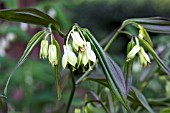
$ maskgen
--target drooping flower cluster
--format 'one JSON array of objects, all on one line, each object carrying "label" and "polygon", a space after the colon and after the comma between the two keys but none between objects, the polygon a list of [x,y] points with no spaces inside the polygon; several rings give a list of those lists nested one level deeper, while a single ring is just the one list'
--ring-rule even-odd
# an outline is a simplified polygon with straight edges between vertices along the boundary
[{"label": "drooping flower cluster", "polygon": [[90,42],[86,41],[84,37],[81,33],[81,31],[78,31],[73,28],[69,33],[66,40],[66,44],[63,46],[64,50],[64,54],[62,58],[62,64],[63,68],[66,68],[67,65],[71,65],[73,69],[74,70],[78,69],[81,66],[85,67],[85,65],[86,67],[88,63],[90,67],[91,62],[96,62],[96,56],[91,47],[91,46]]},{"label": "drooping flower cluster", "polygon": [[143,31],[144,27],[143,29],[140,25],[139,27],[140,31],[139,29],[139,35],[140,36],[136,37],[134,37],[135,41],[134,43],[133,38],[131,42],[129,42],[128,47],[128,49],[130,49],[128,52],[126,61],[128,62],[132,60],[136,55],[137,53],[138,55],[138,59],[140,64],[144,67],[148,66],[150,62],[150,59],[148,55],[145,51],[143,47],[141,46],[140,46],[138,37],[141,38],[142,40],[145,36],[145,33]]},{"label": "drooping flower cluster", "polygon": [[[57,52],[57,48],[55,44],[53,44],[53,40],[55,40],[52,34],[48,34],[47,34],[43,40],[41,41],[40,54],[40,60],[41,58],[44,59],[48,58],[48,59],[52,66],[53,67],[58,64]],[[48,42],[49,43],[47,39],[49,35],[51,36],[51,43],[49,46]]]}]

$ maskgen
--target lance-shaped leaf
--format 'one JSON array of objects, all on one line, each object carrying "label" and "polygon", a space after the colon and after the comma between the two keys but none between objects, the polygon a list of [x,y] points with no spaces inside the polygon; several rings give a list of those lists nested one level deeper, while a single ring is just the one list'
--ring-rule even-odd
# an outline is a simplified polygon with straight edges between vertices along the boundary
[{"label": "lance-shaped leaf", "polygon": [[58,99],[62,98],[61,97],[60,83],[60,73],[61,61],[60,63],[61,55],[60,46],[56,40],[55,40],[53,36],[53,44],[56,46],[57,50],[57,58],[58,64],[54,66],[55,77],[56,81],[56,86],[58,95]]},{"label": "lance-shaped leaf", "polygon": [[169,18],[157,17],[151,17],[149,18],[141,18],[129,19],[124,22],[126,24],[131,23],[135,23],[139,24],[144,27],[147,31],[159,33],[170,33],[170,20]]},{"label": "lance-shaped leaf", "polygon": [[113,77],[117,82],[122,92],[127,96],[128,95],[127,92],[125,83],[125,79],[122,71],[118,65],[113,61],[115,60],[112,60],[112,59],[108,57],[108,63],[111,70],[114,76]]},{"label": "lance-shaped leaf", "polygon": [[132,82],[132,70],[133,64],[133,60],[130,61],[125,63],[124,70],[125,83],[126,89],[126,93],[128,94],[130,90]]},{"label": "lance-shaped leaf", "polygon": [[43,26],[47,27],[51,24],[52,29],[56,31],[60,34],[63,35],[63,34],[60,30],[59,23],[55,20],[51,18],[51,17],[44,13],[36,9],[31,8],[28,8],[24,9],[10,9],[0,10],[0,19],[2,19],[10,21],[21,22],[34,24]]},{"label": "lance-shaped leaf", "polygon": [[154,112],[148,103],[146,99],[142,93],[134,87],[132,87],[128,96],[128,99],[133,102],[134,105],[135,103],[135,106],[142,106],[143,107],[151,113],[155,113]]},{"label": "lance-shaped leaf", "polygon": [[153,49],[149,44],[148,42],[144,40],[139,38],[139,40],[146,48],[152,56],[156,62],[163,70],[166,74],[170,75],[170,70],[163,62],[156,53]]},{"label": "lance-shaped leaf", "polygon": [[170,108],[165,108],[163,109],[158,113],[170,113]]},{"label": "lance-shaped leaf", "polygon": [[32,37],[27,46],[23,54],[18,62],[15,67],[12,71],[8,79],[4,90],[4,94],[6,95],[7,94],[7,90],[8,86],[10,80],[17,68],[19,68],[24,62],[33,48],[37,45],[38,41],[39,43],[45,35],[45,32],[43,31],[41,31],[39,32]]},{"label": "lance-shaped leaf", "polygon": [[88,29],[84,29],[82,30],[84,35],[84,36],[91,44],[97,57],[102,68],[105,74],[109,87],[111,91],[116,97],[123,105],[128,111],[129,112],[131,112],[127,102],[127,100],[126,96],[120,87],[120,86],[116,78],[114,78],[118,76],[119,75],[114,76],[116,75],[113,75],[117,73],[113,73],[113,67],[109,65],[111,65],[111,63],[108,58],[103,49],[94,37],[90,32]]}]

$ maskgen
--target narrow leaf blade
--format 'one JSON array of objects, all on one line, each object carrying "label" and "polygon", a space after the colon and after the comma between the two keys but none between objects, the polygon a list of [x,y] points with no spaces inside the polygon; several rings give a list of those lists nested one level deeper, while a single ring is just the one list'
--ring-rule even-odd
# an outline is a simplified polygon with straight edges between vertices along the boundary
[{"label": "narrow leaf blade", "polygon": [[166,66],[156,53],[148,43],[148,42],[144,40],[139,38],[139,40],[146,48],[153,57],[157,63],[164,71],[164,72],[170,76],[170,71],[169,67]]},{"label": "narrow leaf blade", "polygon": [[130,61],[125,63],[124,70],[125,82],[126,86],[125,84],[126,88],[126,93],[128,94],[130,90],[132,82],[132,72],[133,60]]},{"label": "narrow leaf blade", "polygon": [[44,31],[41,31],[39,32],[32,37],[27,46],[23,54],[18,62],[15,67],[10,74],[10,76],[9,76],[4,90],[4,94],[7,95],[7,91],[9,82],[11,78],[15,72],[24,62],[33,48],[37,45],[38,42],[40,42],[40,40],[44,37],[45,33]]},{"label": "narrow leaf blade", "polygon": [[114,76],[113,77],[117,82],[119,87],[123,93],[127,96],[126,88],[125,83],[125,79],[122,71],[118,65],[110,58],[108,56],[108,63],[111,70]]},{"label": "narrow leaf blade", "polygon": [[23,9],[10,9],[0,10],[0,19],[2,19],[10,21],[21,22],[33,24],[40,25],[46,27],[47,27],[51,24],[52,25],[51,28],[56,31],[60,34],[62,35],[64,34],[60,31],[60,27],[58,21],[55,20],[51,18],[51,17],[44,13],[36,9],[30,8],[25,8]]},{"label": "narrow leaf blade", "polygon": [[155,113],[154,112],[148,103],[146,99],[142,93],[134,87],[132,87],[130,91],[129,96],[129,97],[134,99],[132,100],[138,103],[146,109],[151,113]]},{"label": "narrow leaf blade", "polygon": [[107,82],[108,82],[109,87],[111,91],[116,97],[124,106],[130,113],[130,109],[127,102],[126,95],[122,92],[120,87],[119,87],[118,83],[115,78],[111,68],[109,65],[110,62],[104,51],[100,45],[94,37],[90,32],[88,29],[83,29],[83,33],[86,39],[91,42],[93,48],[96,55],[103,70],[105,74]]},{"label": "narrow leaf blade", "polygon": [[127,19],[126,22],[129,23],[135,23],[139,24],[144,27],[147,31],[158,33],[170,33],[170,20],[169,18],[159,17],[152,17],[148,18],[141,18]]},{"label": "narrow leaf blade", "polygon": [[60,69],[61,65],[60,61],[61,57],[60,45],[58,43],[54,38],[53,36],[53,44],[56,45],[57,51],[57,59],[58,63],[54,68],[56,82],[56,86],[58,95],[58,99],[62,98],[61,97],[61,93],[60,84]]}]

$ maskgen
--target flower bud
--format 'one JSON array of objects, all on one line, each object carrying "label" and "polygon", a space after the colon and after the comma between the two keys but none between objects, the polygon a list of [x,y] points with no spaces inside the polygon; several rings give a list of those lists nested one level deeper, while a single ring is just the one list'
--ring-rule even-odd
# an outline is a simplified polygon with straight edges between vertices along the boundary
[{"label": "flower bud", "polygon": [[143,48],[144,47],[140,47],[140,50],[138,54],[139,56],[139,60],[140,64],[144,67],[148,66],[148,65],[150,62],[150,58],[149,57],[145,52]]},{"label": "flower bud", "polygon": [[41,41],[40,54],[40,58],[44,58],[42,59],[47,58],[48,54],[48,41],[45,39]]},{"label": "flower bud", "polygon": [[128,62],[133,59],[138,52],[139,52],[140,48],[140,46],[139,45],[135,45],[128,54],[127,56],[127,60],[126,61]]},{"label": "flower bud", "polygon": [[145,37],[144,28],[142,26],[138,25],[138,26],[140,30],[139,29],[139,33],[138,37],[142,39]]},{"label": "flower bud", "polygon": [[127,49],[126,53],[128,54],[130,51],[135,45],[135,44],[134,40],[131,40],[127,45]]},{"label": "flower bud", "polygon": [[143,47],[140,47],[140,50],[142,54],[146,60],[146,61],[150,63],[150,59],[148,55],[144,50]]},{"label": "flower bud", "polygon": [[73,39],[74,43],[81,47],[83,47],[84,43],[84,42],[79,33],[80,32],[74,31],[71,33],[71,35]]},{"label": "flower bud", "polygon": [[48,56],[49,60],[49,62],[52,64],[53,68],[55,64],[56,66],[58,62],[57,59],[57,50],[55,45],[51,44],[49,47],[49,58]]},{"label": "flower bud", "polygon": [[140,64],[144,67],[148,66],[147,65],[147,62],[141,52],[138,53],[139,57],[138,59]]}]

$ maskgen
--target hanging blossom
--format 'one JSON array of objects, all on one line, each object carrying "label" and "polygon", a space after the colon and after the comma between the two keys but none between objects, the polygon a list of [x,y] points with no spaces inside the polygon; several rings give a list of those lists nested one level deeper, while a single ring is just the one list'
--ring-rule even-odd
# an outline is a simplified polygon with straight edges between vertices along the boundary
[{"label": "hanging blossom", "polygon": [[42,59],[47,58],[48,54],[48,41],[45,39],[41,41],[40,54],[40,59],[42,58],[44,58]]},{"label": "hanging blossom", "polygon": [[[81,34],[79,30],[79,32],[74,30],[75,29],[72,29],[67,37],[67,39],[66,43],[63,47],[64,49],[64,53],[62,59],[62,64],[63,68],[67,68],[65,67],[69,64],[75,68],[75,69],[80,68],[78,67],[82,65],[85,66],[91,62],[96,62],[96,56],[91,47],[91,46],[90,42],[86,41],[84,37]],[[69,44],[69,39],[71,36],[71,44]]]},{"label": "hanging blossom", "polygon": [[[139,42],[138,37],[135,37],[135,40],[136,44],[132,47],[130,51],[127,55],[127,57],[126,61],[128,62],[132,60],[133,58],[134,60],[134,57],[138,54],[139,57],[138,58],[140,64],[144,67],[145,67],[149,65],[150,62],[151,64],[150,59],[148,55],[144,50],[144,48],[139,45]],[[140,33],[140,38],[144,37],[142,35],[141,37],[142,33]]]},{"label": "hanging blossom", "polygon": [[49,54],[48,52],[49,58],[48,56],[49,62],[52,64],[53,68],[55,64],[56,66],[58,62],[57,59],[57,50],[55,45],[51,44],[50,46],[49,44]]},{"label": "hanging blossom", "polygon": [[135,37],[135,44],[127,55],[127,60],[126,61],[128,62],[133,59],[134,59],[134,58],[139,51],[140,49],[139,41],[137,37]]},{"label": "hanging blossom", "polygon": [[139,56],[139,61],[142,66],[145,67],[149,65],[150,62],[151,64],[149,56],[147,54],[144,50],[143,47],[140,47],[140,50],[138,54]]},{"label": "hanging blossom", "polygon": [[[44,59],[48,58],[48,59],[52,66],[53,67],[58,64],[58,60],[57,55],[58,54],[57,51],[58,53],[57,49],[58,49],[54,43],[53,44],[53,40],[55,40],[53,34],[49,33],[48,32],[42,41],[41,40],[40,53],[40,60],[41,58]],[[49,46],[49,41],[47,39],[50,35],[51,37],[50,36],[51,40],[51,44]]]},{"label": "hanging blossom", "polygon": [[77,58],[73,51],[72,52],[71,46],[67,45],[65,45],[63,46],[64,50],[64,54],[62,60],[62,64],[64,69],[66,67],[68,63],[74,67],[75,67],[75,66],[77,62]]}]

